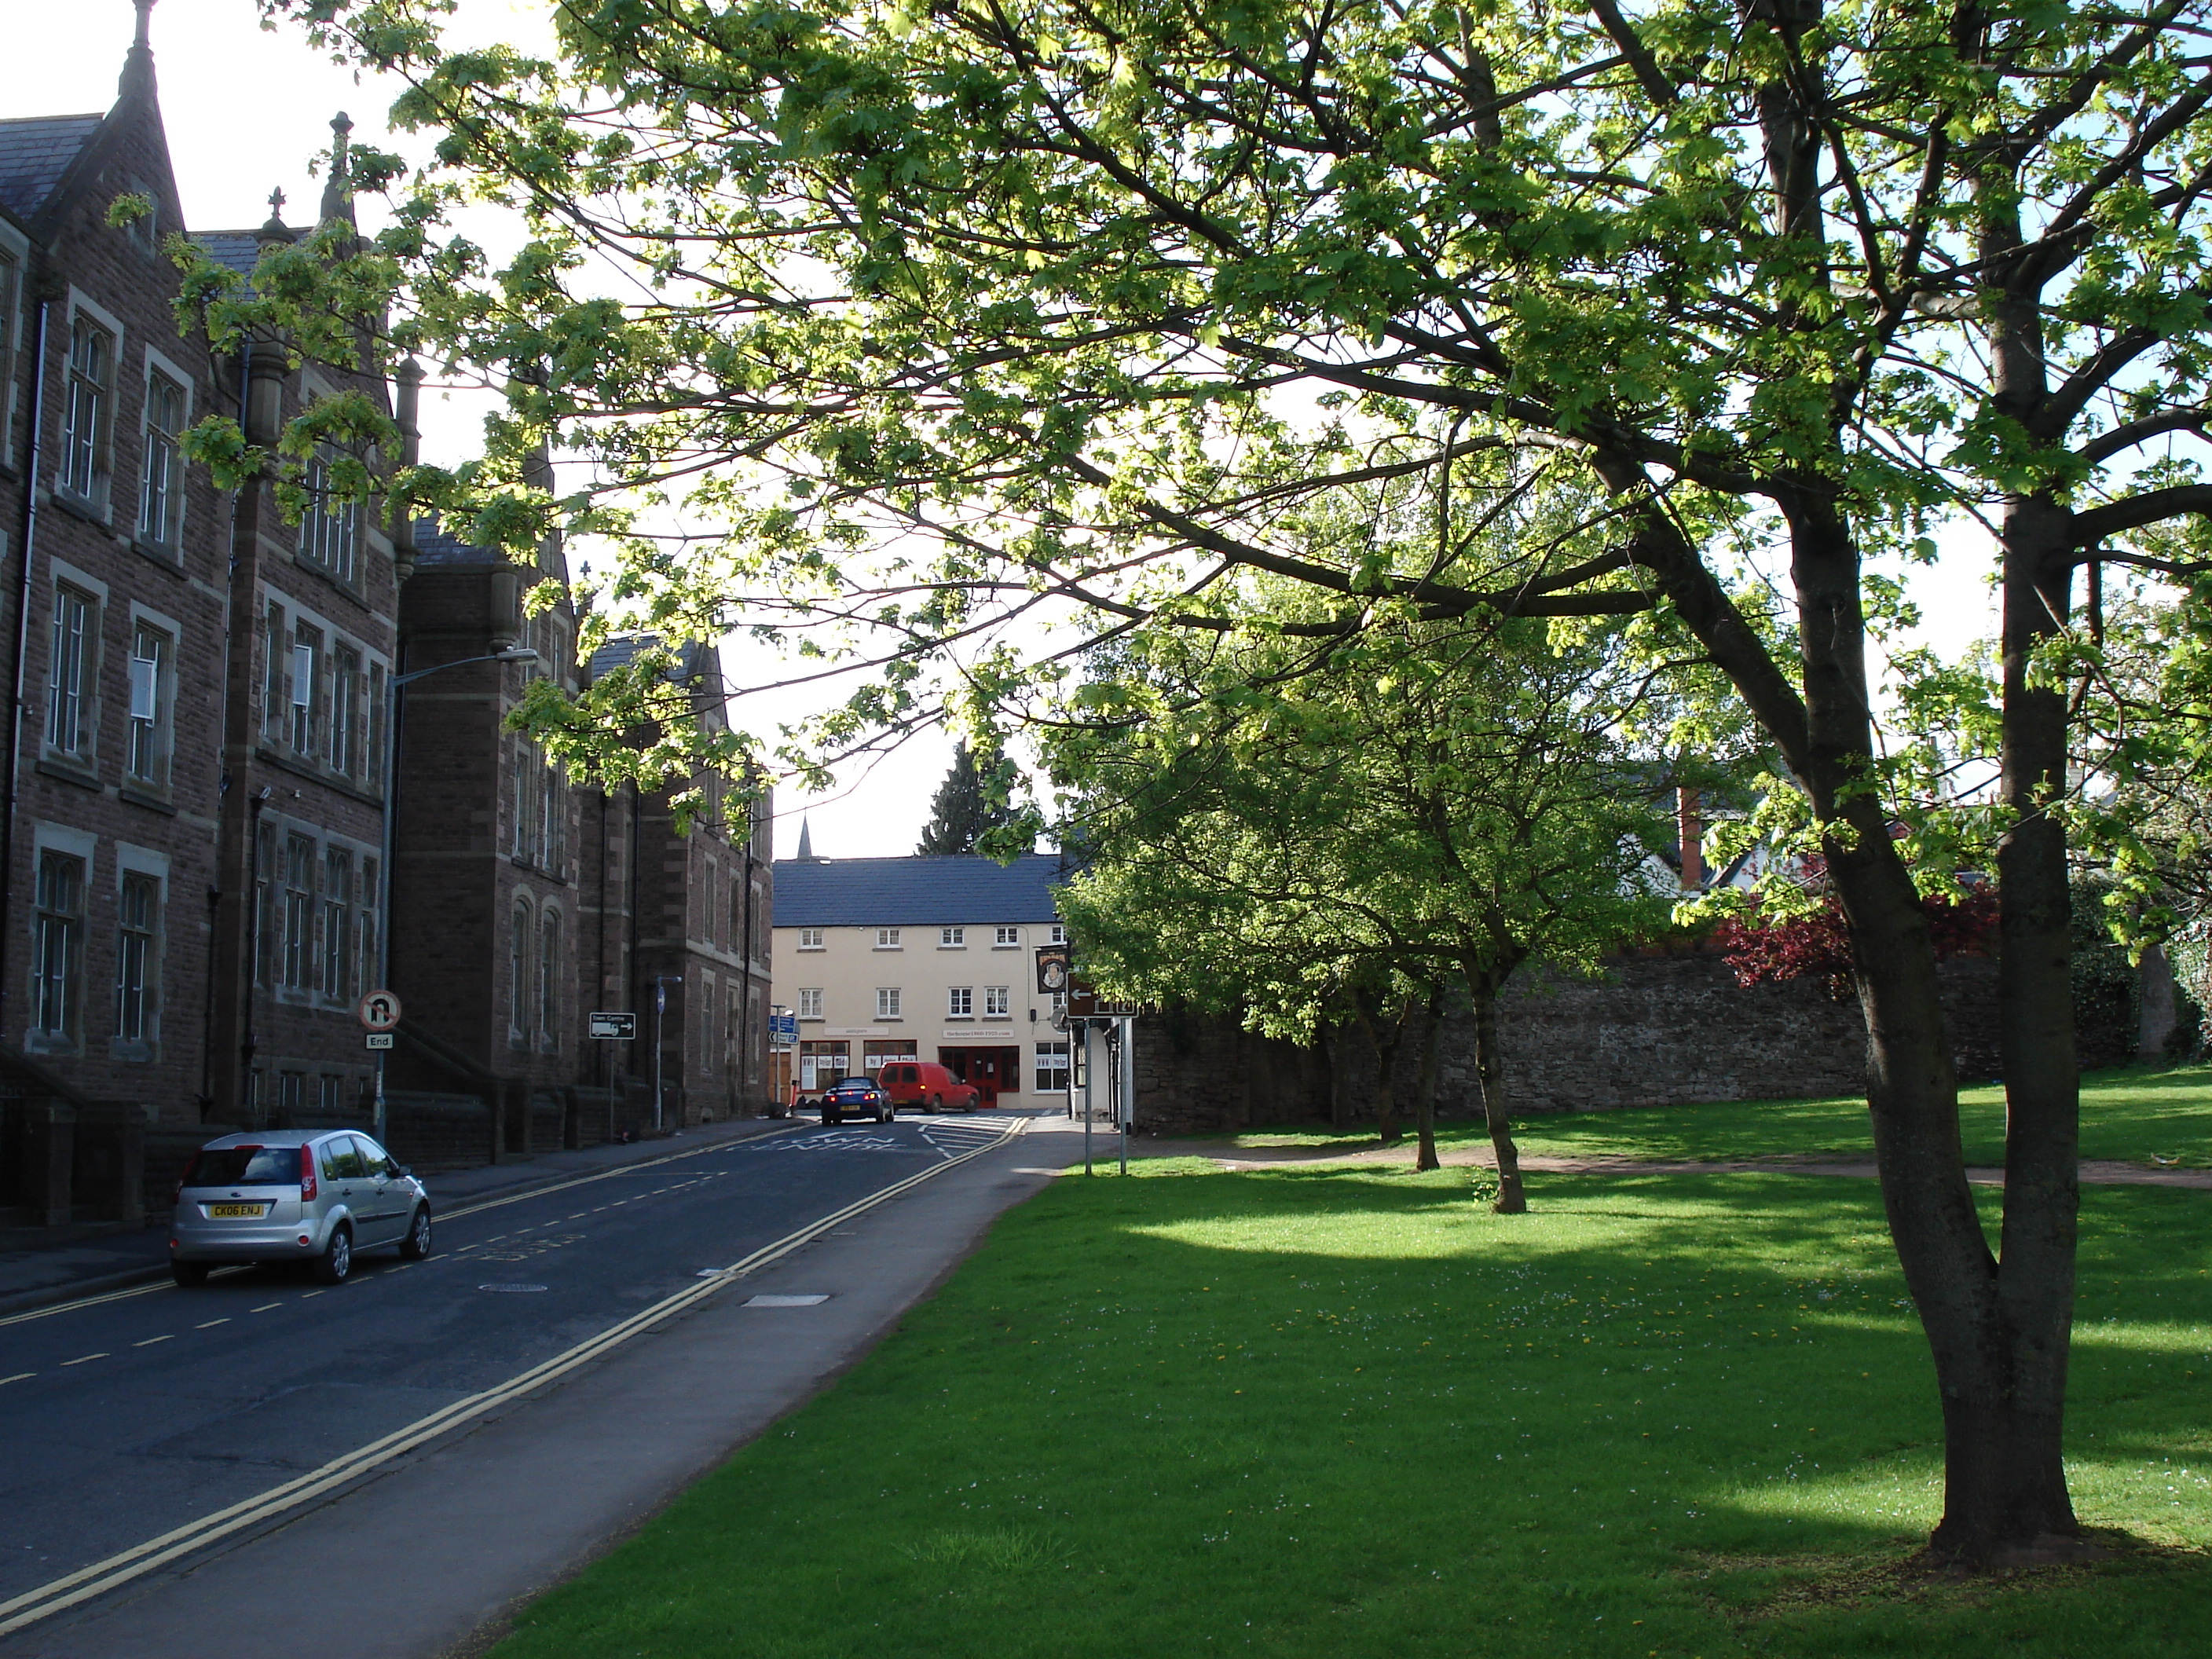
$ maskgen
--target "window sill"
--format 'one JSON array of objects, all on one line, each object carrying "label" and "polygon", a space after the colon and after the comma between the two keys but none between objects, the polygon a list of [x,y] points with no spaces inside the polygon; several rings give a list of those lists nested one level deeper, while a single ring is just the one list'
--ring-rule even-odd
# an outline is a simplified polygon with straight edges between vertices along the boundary
[{"label": "window sill", "polygon": [[181,571],[184,566],[183,543],[157,543],[138,537],[133,537],[130,544],[132,550],[150,561],[173,571]]},{"label": "window sill", "polygon": [[380,811],[384,799],[342,775],[334,774],[315,765],[312,761],[303,760],[271,747],[264,742],[256,745],[254,759],[347,796]]},{"label": "window sill", "polygon": [[49,503],[67,514],[105,532],[112,530],[107,510],[102,504],[57,487],[49,493]]},{"label": "window sill", "polygon": [[875,951],[889,953],[896,953],[902,951],[903,947],[900,945],[879,945],[872,947]]},{"label": "window sill", "polygon": [[291,562],[295,568],[313,576],[335,592],[350,599],[365,609],[368,606],[364,584],[358,580],[349,581],[335,574],[324,566],[301,555],[295,550]]},{"label": "window sill", "polygon": [[957,1014],[949,1013],[945,1017],[947,1023],[963,1024],[973,1024],[976,1017],[970,1014]]},{"label": "window sill", "polygon": [[73,765],[66,762],[42,757],[33,765],[37,774],[98,793],[102,787],[95,772]]},{"label": "window sill", "polygon": [[963,951],[969,948],[963,945],[950,945],[941,944],[935,948],[941,951]]},{"label": "window sill", "polygon": [[151,790],[135,787],[126,782],[118,791],[118,798],[126,803],[173,817],[178,816],[179,809],[161,795]]},{"label": "window sill", "polygon": [[793,947],[798,951],[804,953],[816,953],[826,951],[826,945],[802,945]]},{"label": "window sill", "polygon": [[143,1041],[126,1041],[117,1039],[111,1041],[109,1056],[112,1060],[131,1064],[151,1064],[157,1057],[155,1045]]},{"label": "window sill", "polygon": [[1010,1014],[987,1014],[981,1018],[987,1023],[1011,1023],[1013,1017]]},{"label": "window sill", "polygon": [[990,947],[994,951],[1018,951],[1021,947],[1017,944],[995,944]]},{"label": "window sill", "polygon": [[81,1052],[76,1041],[65,1036],[33,1030],[26,1033],[23,1041],[24,1052],[27,1054],[51,1057],[75,1057]]}]

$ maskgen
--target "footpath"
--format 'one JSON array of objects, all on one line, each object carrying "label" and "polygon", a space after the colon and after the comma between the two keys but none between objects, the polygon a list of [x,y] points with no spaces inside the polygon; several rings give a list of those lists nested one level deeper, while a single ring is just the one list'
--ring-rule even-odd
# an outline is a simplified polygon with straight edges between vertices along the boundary
[{"label": "footpath", "polygon": [[[133,1286],[167,1276],[167,1213],[163,1210],[142,1226],[10,1227],[0,1231],[0,1316],[74,1298]],[[542,1154],[526,1159],[425,1176],[434,1214],[448,1213],[489,1198],[521,1194],[586,1175],[776,1132],[789,1126],[789,1120],[740,1119],[633,1142]]]},{"label": "footpath", "polygon": [[[1817,1154],[1781,1154],[1763,1158],[1717,1160],[1661,1160],[1606,1154],[1571,1157],[1522,1153],[1519,1167],[1530,1173],[1703,1174],[1759,1172],[1874,1180],[1879,1173],[1874,1160],[1826,1158]],[[1348,1152],[1332,1147],[1241,1147],[1220,1139],[1140,1138],[1131,1142],[1132,1158],[1199,1157],[1231,1171],[1287,1166],[1368,1166],[1412,1163],[1415,1140],[1411,1133],[1392,1146],[1370,1145]],[[2142,1185],[2212,1191],[2212,1170],[2154,1167],[2116,1160],[2081,1160],[2077,1176],[2083,1185]],[[1495,1157],[1488,1145],[1463,1143],[1438,1149],[1442,1165],[1495,1169]],[[2002,1186],[2005,1174],[2001,1167],[1972,1165],[1966,1172],[1973,1184]]]}]

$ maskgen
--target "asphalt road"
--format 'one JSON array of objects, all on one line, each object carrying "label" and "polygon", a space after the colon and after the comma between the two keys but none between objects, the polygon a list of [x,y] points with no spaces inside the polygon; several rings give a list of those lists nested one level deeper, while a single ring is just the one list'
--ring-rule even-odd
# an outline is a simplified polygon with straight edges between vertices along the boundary
[{"label": "asphalt road", "polygon": [[999,1121],[933,1119],[828,1129],[814,1125],[586,1176],[557,1190],[495,1200],[441,1220],[433,1257],[410,1265],[387,1253],[361,1258],[348,1284],[325,1289],[296,1269],[244,1269],[189,1291],[166,1286],[0,1323],[0,1604],[275,1487],[539,1365],[801,1227],[899,1181],[998,1139]]}]

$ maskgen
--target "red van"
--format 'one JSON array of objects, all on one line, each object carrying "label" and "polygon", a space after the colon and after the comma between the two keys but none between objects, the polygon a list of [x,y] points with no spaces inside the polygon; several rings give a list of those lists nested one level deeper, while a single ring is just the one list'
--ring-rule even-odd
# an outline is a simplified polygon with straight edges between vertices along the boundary
[{"label": "red van", "polygon": [[981,1100],[979,1090],[958,1079],[946,1066],[933,1062],[907,1060],[887,1063],[878,1073],[878,1086],[890,1099],[894,1108],[912,1107],[931,1111],[975,1109]]}]

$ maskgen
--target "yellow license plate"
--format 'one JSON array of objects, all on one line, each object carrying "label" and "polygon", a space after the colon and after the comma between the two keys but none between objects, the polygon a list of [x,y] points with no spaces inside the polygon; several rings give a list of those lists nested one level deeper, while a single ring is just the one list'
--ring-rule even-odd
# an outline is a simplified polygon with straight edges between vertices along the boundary
[{"label": "yellow license plate", "polygon": [[264,1214],[267,1206],[258,1203],[216,1203],[207,1206],[207,1214],[211,1218],[257,1218]]}]

